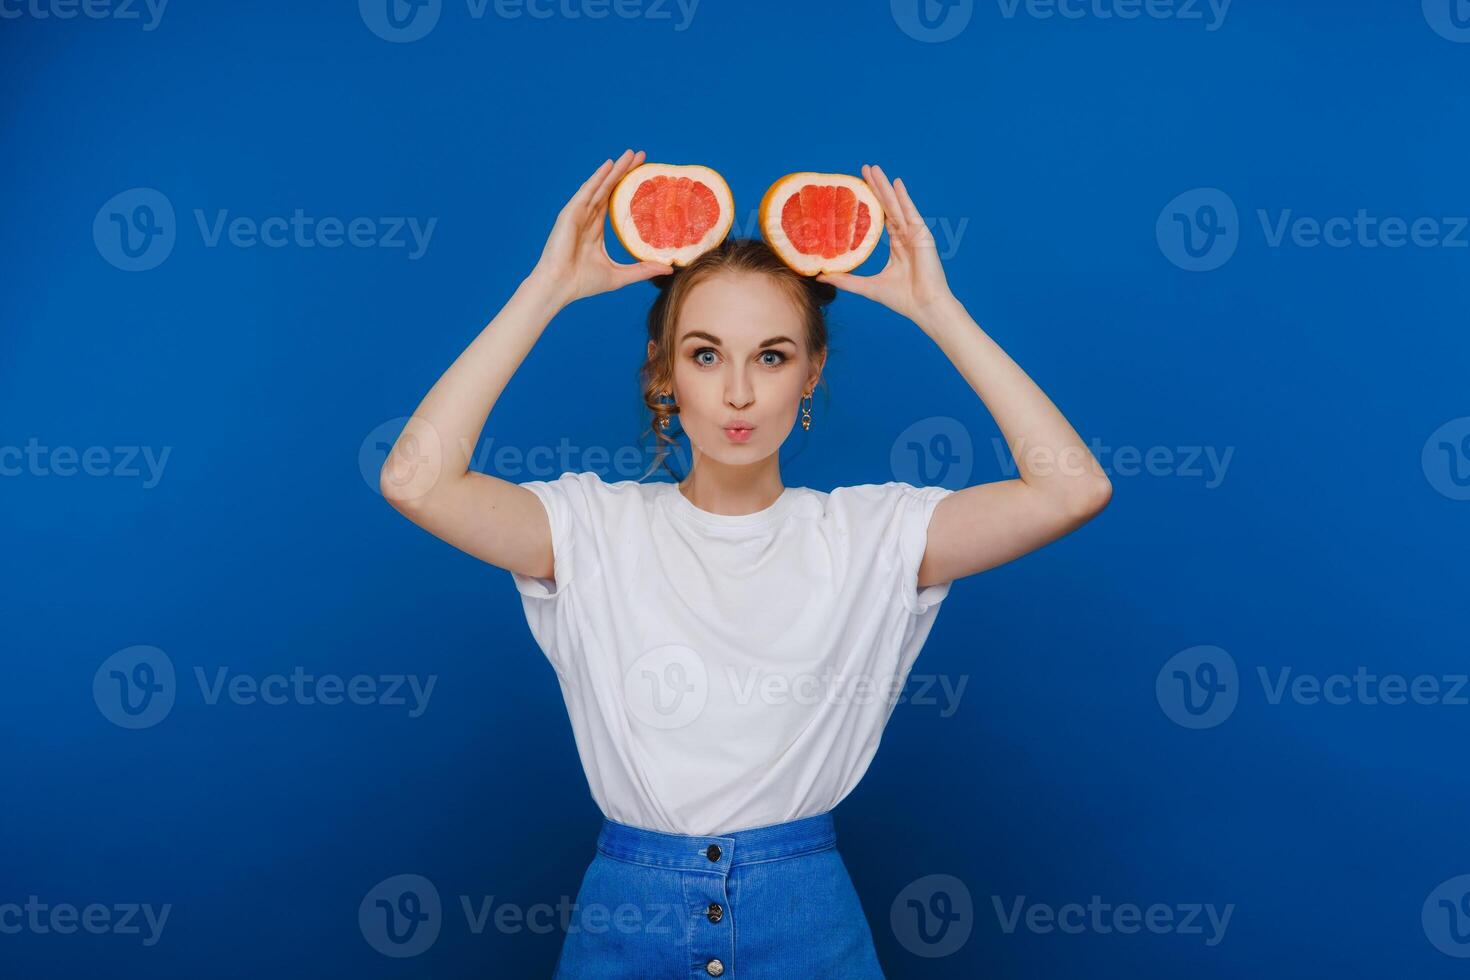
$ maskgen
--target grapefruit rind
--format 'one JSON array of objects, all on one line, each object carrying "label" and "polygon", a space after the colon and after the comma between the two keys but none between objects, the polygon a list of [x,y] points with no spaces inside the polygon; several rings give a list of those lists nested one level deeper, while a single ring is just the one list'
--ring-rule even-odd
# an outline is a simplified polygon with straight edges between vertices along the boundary
[{"label": "grapefruit rind", "polygon": [[[733,196],[726,182],[718,172],[706,166],[645,163],[625,174],[614,188],[609,201],[608,213],[615,235],[629,254],[640,261],[662,262],[675,266],[687,266],[705,252],[717,246],[725,239],[734,220]],[[651,178],[661,176],[686,177],[705,184],[715,195],[722,216],[698,242],[675,248],[659,248],[645,243],[638,234],[631,210],[632,199],[640,185]]]},{"label": "grapefruit rind", "polygon": [[[813,276],[822,273],[848,272],[862,264],[874,250],[885,226],[885,214],[876,196],[862,178],[845,174],[810,172],[796,172],[781,177],[770,186],[763,197],[759,209],[759,224],[766,241],[788,266],[802,275]],[[793,244],[781,226],[781,212],[789,198],[803,187],[810,184],[844,186],[850,188],[859,201],[869,207],[871,222],[866,234],[857,246],[832,258],[802,253]]]}]

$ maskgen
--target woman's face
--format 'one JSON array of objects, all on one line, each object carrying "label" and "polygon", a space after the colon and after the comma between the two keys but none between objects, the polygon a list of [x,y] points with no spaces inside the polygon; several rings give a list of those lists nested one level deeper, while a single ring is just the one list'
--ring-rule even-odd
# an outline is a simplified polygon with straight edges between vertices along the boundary
[{"label": "woman's face", "polygon": [[755,273],[718,273],[698,282],[685,298],[676,329],[673,387],[682,427],[699,453],[725,464],[749,464],[777,452],[791,430],[803,395],[816,381],[821,365],[807,356],[802,321],[791,299],[767,276]]}]

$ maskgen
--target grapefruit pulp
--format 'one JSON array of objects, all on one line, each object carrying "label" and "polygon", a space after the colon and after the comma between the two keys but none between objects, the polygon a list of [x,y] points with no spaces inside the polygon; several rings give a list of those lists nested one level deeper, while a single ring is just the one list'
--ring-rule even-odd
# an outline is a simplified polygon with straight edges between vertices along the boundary
[{"label": "grapefruit pulp", "polygon": [[884,226],[884,214],[876,196],[862,178],[844,174],[797,172],[779,178],[766,192],[759,208],[759,221],[763,236],[786,264],[799,273],[810,276],[825,272],[848,272],[866,260],[876,246]]},{"label": "grapefruit pulp", "polygon": [[641,261],[661,262],[676,266],[686,266],[724,240],[734,220],[733,197],[724,179],[714,170],[705,166],[645,163],[625,174],[614,188],[609,205],[609,215],[615,234],[630,254]]}]

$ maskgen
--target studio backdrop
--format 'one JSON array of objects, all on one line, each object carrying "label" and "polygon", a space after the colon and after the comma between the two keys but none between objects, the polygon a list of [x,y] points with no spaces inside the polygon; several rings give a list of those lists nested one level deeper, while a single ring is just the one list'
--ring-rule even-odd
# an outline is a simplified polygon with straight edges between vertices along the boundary
[{"label": "studio backdrop", "polygon": [[[4,178],[0,197],[0,496],[4,629],[0,730],[0,977],[543,977],[551,974],[598,825],[554,672],[531,637],[509,573],[457,551],[406,521],[379,494],[378,471],[416,403],[530,272],[558,210],[601,161],[634,146],[657,162],[706,164],[730,183],[736,237],[757,237],[760,195],[781,174],[881,165],[913,191],[958,299],[1074,422],[1114,484],[1109,508],[1080,530],[1022,559],[955,583],[908,678],[867,777],[836,811],[838,837],[889,977],[1454,977],[1470,964],[1465,566],[1470,523],[1470,183],[1466,183],[1470,10],[1464,0],[1029,0],[758,3],[723,0],[363,0],[359,3],[0,0]],[[785,484],[817,488],[892,481],[953,489],[1016,476],[1016,461],[975,393],[914,323],[845,292],[830,307],[832,350],[808,431],[797,425],[780,452]],[[579,300],[554,319],[492,411],[472,467],[519,483],[587,471],[638,480],[653,458],[639,382],[652,285]],[[886,240],[857,272],[881,269]]]}]

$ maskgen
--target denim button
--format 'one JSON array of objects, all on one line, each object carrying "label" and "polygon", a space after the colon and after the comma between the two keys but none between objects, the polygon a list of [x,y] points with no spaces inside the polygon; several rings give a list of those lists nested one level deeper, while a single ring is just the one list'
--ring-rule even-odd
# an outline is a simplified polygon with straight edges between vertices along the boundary
[{"label": "denim button", "polygon": [[723,912],[722,906],[717,903],[710,903],[707,912],[707,917],[711,923],[717,923],[721,920]]},{"label": "denim button", "polygon": [[706,851],[706,855],[710,861],[717,862],[720,858],[721,854],[721,850],[717,844],[710,844]]},{"label": "denim button", "polygon": [[718,959],[711,959],[706,965],[706,971],[709,975],[718,977],[724,973],[724,964]]}]

